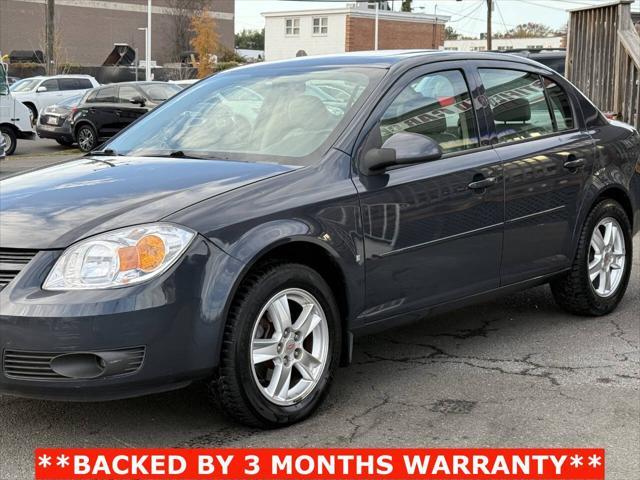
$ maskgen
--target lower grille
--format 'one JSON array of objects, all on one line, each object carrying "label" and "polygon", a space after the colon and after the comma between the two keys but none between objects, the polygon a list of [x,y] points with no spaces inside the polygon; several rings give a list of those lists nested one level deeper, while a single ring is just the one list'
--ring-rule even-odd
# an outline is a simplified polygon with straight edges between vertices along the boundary
[{"label": "lower grille", "polygon": [[[58,373],[52,367],[52,361],[62,356],[71,355],[79,352],[42,352],[11,350],[5,350],[3,357],[3,368],[5,375],[9,378],[25,380],[75,380],[79,379]],[[78,354],[87,357],[86,353],[94,355],[98,360],[103,353],[107,359],[109,354],[120,354],[123,360],[118,367],[117,375],[132,374],[141,368],[145,355],[145,346],[140,347],[127,348],[103,351],[82,352]],[[97,375],[93,378],[101,378],[101,375]]]},{"label": "lower grille", "polygon": [[39,252],[36,250],[12,249],[0,248],[0,291],[6,287],[17,275],[35,256]]}]

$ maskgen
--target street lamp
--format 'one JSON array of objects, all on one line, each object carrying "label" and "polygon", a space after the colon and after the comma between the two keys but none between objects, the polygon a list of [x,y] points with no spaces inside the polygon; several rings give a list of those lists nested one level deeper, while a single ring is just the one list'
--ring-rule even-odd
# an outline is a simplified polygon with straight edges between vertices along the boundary
[{"label": "street lamp", "polygon": [[[145,31],[145,80],[148,81],[150,80],[150,55],[149,42],[148,27],[138,27],[138,31]],[[136,65],[136,73],[138,67]]]}]

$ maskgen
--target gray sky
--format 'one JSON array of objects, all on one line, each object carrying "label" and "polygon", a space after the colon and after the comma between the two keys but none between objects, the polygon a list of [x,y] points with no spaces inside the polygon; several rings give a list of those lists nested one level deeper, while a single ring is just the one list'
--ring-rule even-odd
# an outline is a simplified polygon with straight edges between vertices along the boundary
[{"label": "gray sky", "polygon": [[[604,3],[609,0],[495,0],[493,27],[495,32],[500,32],[522,23],[533,22],[546,24],[555,28],[561,28],[568,20],[567,9]],[[437,7],[437,14],[451,16],[450,26],[464,35],[475,36],[486,30],[486,0],[414,0],[413,5],[421,12],[433,14]],[[340,7],[353,2],[337,1],[325,1],[251,0],[236,0],[236,13],[235,28],[237,32],[243,29],[260,29],[264,27],[264,20],[260,12],[273,11]],[[632,8],[637,11],[640,7],[640,0],[636,0]],[[400,9],[401,0],[395,0],[395,8]]]}]

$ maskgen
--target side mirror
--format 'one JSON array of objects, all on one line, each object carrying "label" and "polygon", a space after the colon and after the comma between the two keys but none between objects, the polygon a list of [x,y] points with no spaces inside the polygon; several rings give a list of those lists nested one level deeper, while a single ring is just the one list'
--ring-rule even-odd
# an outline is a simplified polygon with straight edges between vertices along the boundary
[{"label": "side mirror", "polygon": [[372,175],[383,172],[386,168],[397,165],[406,165],[436,160],[442,157],[443,152],[438,143],[429,137],[420,134],[407,132],[399,132],[394,134],[384,142],[381,148],[373,148],[366,152],[363,159],[362,170],[365,175]]},{"label": "side mirror", "polygon": [[144,107],[146,103],[146,99],[144,97],[140,96],[135,96],[128,101],[133,104],[138,104],[143,107]]},{"label": "side mirror", "polygon": [[38,93],[46,92],[47,91],[47,87],[43,86],[39,86],[36,90],[37,94]]}]

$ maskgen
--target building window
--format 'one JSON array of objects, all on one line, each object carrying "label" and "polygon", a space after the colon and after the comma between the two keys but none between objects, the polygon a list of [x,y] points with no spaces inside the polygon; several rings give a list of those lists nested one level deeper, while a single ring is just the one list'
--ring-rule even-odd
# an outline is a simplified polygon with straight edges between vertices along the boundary
[{"label": "building window", "polygon": [[286,18],[285,21],[285,34],[290,36],[299,35],[300,33],[300,19],[298,18]]},{"label": "building window", "polygon": [[326,35],[328,32],[328,17],[313,17],[313,35]]}]

